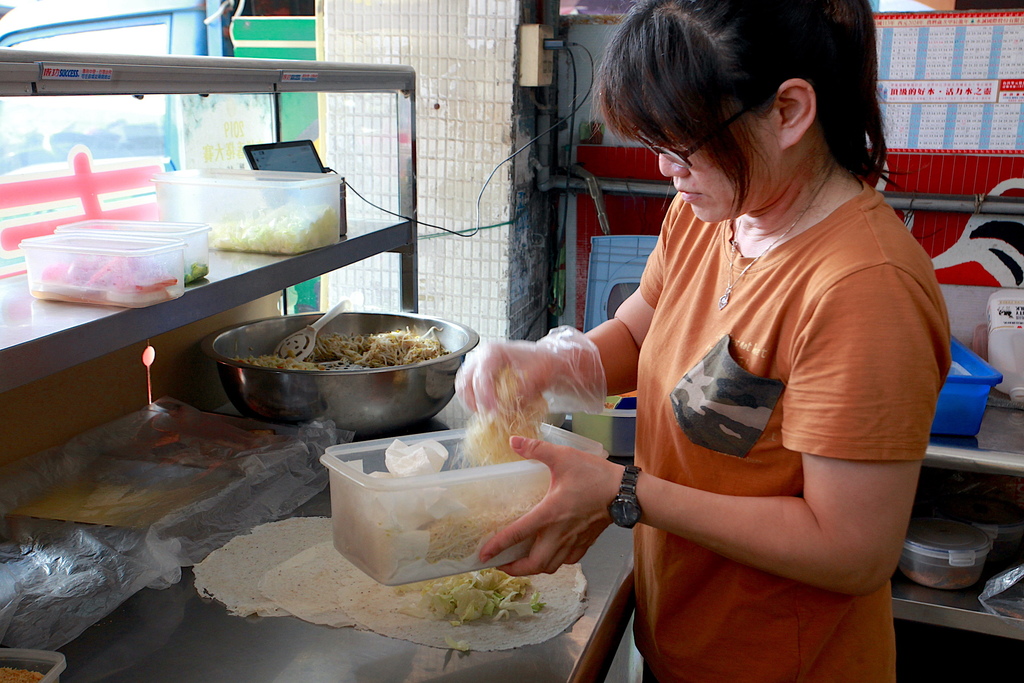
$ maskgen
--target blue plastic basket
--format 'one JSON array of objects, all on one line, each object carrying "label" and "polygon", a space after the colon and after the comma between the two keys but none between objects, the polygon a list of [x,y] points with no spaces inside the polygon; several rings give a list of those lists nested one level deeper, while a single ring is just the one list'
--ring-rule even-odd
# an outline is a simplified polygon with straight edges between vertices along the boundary
[{"label": "blue plastic basket", "polygon": [[972,351],[953,337],[951,347],[953,365],[940,393],[931,430],[932,434],[968,436],[976,435],[980,429],[991,388],[1002,382],[1002,375],[994,368]]}]

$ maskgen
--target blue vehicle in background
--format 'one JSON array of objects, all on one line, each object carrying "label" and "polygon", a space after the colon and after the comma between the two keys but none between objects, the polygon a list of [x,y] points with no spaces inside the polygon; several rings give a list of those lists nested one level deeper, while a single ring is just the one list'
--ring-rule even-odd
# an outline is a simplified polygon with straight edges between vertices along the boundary
[{"label": "blue vehicle in background", "polygon": [[235,3],[215,0],[38,0],[27,2],[23,1],[0,18],[0,46],[45,51],[98,52],[231,56],[231,47],[225,30]]},{"label": "blue vehicle in background", "polygon": [[[47,52],[230,56],[232,52],[228,31],[235,3],[218,0],[22,0],[0,18],[0,47]],[[31,172],[67,163],[68,152],[77,145],[85,145],[95,160],[140,157],[175,158],[177,137],[167,99],[156,95],[137,100],[123,96],[80,98],[64,107],[61,99],[41,101],[31,98],[8,98],[0,101],[0,175]]]}]

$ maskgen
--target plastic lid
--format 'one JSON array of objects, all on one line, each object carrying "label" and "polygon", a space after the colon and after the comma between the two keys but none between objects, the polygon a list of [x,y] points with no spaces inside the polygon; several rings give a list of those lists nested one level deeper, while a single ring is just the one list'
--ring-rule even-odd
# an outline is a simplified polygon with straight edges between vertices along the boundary
[{"label": "plastic lid", "polygon": [[234,169],[189,169],[156,173],[153,177],[154,182],[174,184],[198,184],[251,189],[256,188],[291,189],[327,185],[341,185],[341,176],[334,173],[323,173]]},{"label": "plastic lid", "polygon": [[184,250],[185,242],[180,239],[169,237],[157,237],[126,235],[122,233],[109,233],[101,231],[71,231],[23,239],[19,245],[21,249],[34,249],[63,252],[71,251],[75,253],[113,255],[136,257],[146,257],[161,253]]},{"label": "plastic lid", "polygon": [[937,504],[937,512],[942,516],[952,520],[975,524],[990,525],[998,527],[1016,527],[1024,525],[1024,510],[1012,503],[988,496],[968,494],[960,494],[942,498]]},{"label": "plastic lid", "polygon": [[1012,400],[1018,402],[1024,402],[1024,387],[1014,387],[1009,390],[1008,393],[1011,399]]},{"label": "plastic lid", "polygon": [[974,566],[986,556],[991,546],[991,538],[983,531],[967,523],[935,518],[916,518],[911,520],[903,548],[928,557],[946,559],[951,566]]},{"label": "plastic lid", "polygon": [[54,232],[66,232],[78,230],[105,230],[165,234],[170,233],[177,234],[191,234],[211,231],[211,225],[204,223],[195,223],[155,221],[101,220],[86,220],[65,224],[57,227]]}]

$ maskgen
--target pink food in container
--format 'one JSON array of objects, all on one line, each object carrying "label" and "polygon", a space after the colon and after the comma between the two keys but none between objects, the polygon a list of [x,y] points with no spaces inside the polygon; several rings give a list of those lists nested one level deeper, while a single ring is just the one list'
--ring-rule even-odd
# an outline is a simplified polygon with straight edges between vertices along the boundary
[{"label": "pink food in container", "polygon": [[37,298],[62,301],[128,307],[143,307],[180,297],[184,292],[184,244],[183,240],[98,234],[52,234],[23,240],[20,246],[25,253],[30,293]]}]

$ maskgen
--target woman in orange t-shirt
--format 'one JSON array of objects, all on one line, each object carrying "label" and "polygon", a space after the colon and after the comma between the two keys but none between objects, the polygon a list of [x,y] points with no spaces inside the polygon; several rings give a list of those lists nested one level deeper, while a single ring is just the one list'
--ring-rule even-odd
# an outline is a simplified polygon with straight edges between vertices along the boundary
[{"label": "woman in orange t-shirt", "polygon": [[597,101],[609,128],[652,149],[677,192],[638,289],[605,323],[586,333],[559,327],[541,341],[486,344],[469,357],[456,383],[461,401],[476,411],[495,407],[494,381],[502,367],[515,368],[524,394],[573,398],[577,407],[600,409],[604,394],[638,390],[635,466],[626,467],[543,442],[513,436],[510,444],[521,456],[545,462],[552,470],[551,490],[541,504],[495,536],[480,552],[484,560],[523,539],[535,538],[530,555],[503,568],[513,574],[548,572],[579,560],[608,523],[634,527],[637,604],[635,638],[646,663],[645,681],[890,681],[895,679],[895,652],[889,583],[901,550],[937,398],[949,363],[949,323],[929,257],[866,180],[882,173],[886,153],[877,96],[873,16],[866,0],[640,0],[624,20],[604,53]]}]

